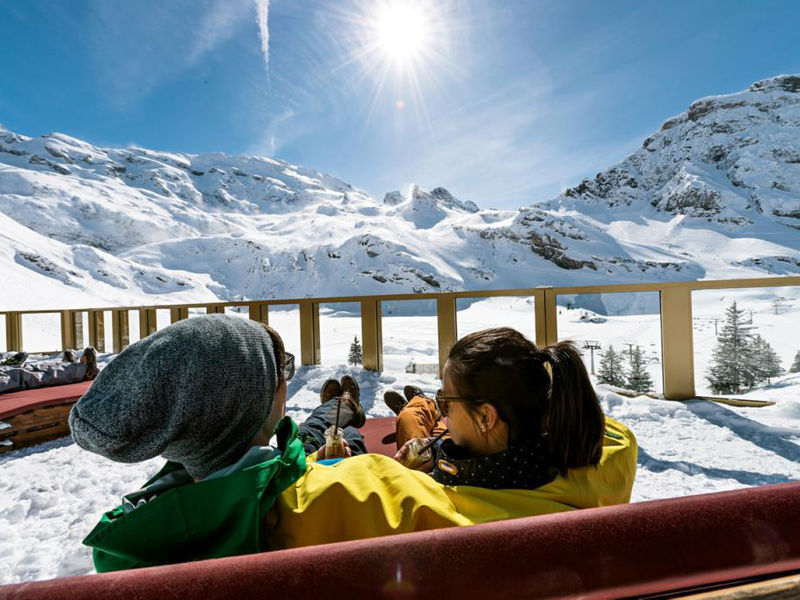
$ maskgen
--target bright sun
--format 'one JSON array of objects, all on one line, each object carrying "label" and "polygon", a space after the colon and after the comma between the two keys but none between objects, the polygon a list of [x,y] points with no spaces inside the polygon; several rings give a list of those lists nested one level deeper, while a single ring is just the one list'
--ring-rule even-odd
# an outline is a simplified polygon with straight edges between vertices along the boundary
[{"label": "bright sun", "polygon": [[342,65],[357,64],[359,68],[356,84],[361,86],[367,79],[372,81],[373,91],[369,119],[374,109],[384,102],[399,112],[409,107],[418,116],[427,119],[424,92],[436,89],[440,84],[446,71],[455,69],[450,61],[452,32],[456,24],[452,19],[452,0],[354,0],[355,10],[342,10],[338,14],[343,26],[339,31],[347,50]]},{"label": "bright sun", "polygon": [[388,59],[401,66],[407,65],[424,55],[430,41],[430,32],[429,25],[430,17],[420,3],[411,1],[396,0],[390,2],[382,3],[376,7],[373,19],[372,28],[375,39],[375,44]]}]

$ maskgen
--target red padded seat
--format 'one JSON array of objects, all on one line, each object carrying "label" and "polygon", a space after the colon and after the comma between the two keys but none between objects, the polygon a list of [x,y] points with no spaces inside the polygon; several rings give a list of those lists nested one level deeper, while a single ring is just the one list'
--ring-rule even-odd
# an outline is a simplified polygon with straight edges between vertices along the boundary
[{"label": "red padded seat", "polygon": [[78,383],[38,388],[27,390],[0,394],[0,419],[9,418],[34,409],[75,402],[90,388],[91,380]]},{"label": "red padded seat", "polygon": [[477,525],[161,567],[0,587],[0,597],[24,600],[96,598],[208,600],[227,598],[320,598],[332,593],[338,598],[495,598],[550,597],[614,598],[700,588],[707,585],[800,570],[800,482],[719,493],[584,510]]}]

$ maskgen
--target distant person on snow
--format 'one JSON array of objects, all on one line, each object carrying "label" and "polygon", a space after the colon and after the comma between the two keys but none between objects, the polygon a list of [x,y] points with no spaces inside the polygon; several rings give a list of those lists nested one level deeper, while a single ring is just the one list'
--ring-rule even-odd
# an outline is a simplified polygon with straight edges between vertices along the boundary
[{"label": "distant person on snow", "polygon": [[27,362],[28,354],[24,352],[18,352],[0,363],[0,393],[81,382],[94,379],[98,373],[96,350],[91,346],[87,346],[79,359],[71,349],[64,352],[61,360],[49,361]]},{"label": "distant person on snow", "polygon": [[[105,513],[83,542],[94,549],[94,565],[98,572],[259,552],[484,522],[629,501],[636,461],[635,442],[623,434],[605,438],[602,457],[596,467],[575,469],[536,490],[494,490],[440,484],[425,473],[406,468],[386,455],[363,453],[362,439],[354,429],[347,434],[351,457],[317,462],[319,453],[306,454],[324,445],[320,432],[330,424],[341,397],[340,424],[360,426],[365,421],[353,378],[327,381],[321,392],[322,403],[300,427],[284,415],[289,375],[283,343],[277,333],[253,321],[222,315],[210,315],[180,321],[128,347],[101,372],[86,395],[72,408],[69,421],[74,439],[79,446],[119,462],[135,462],[162,456],[170,461],[140,489],[125,495],[120,505]],[[267,445],[275,433],[277,446]]]}]

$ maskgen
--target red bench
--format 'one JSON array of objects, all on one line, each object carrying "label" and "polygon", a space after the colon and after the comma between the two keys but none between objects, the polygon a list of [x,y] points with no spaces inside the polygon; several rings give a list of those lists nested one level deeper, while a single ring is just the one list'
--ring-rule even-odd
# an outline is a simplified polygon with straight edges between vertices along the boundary
[{"label": "red bench", "polygon": [[502,598],[576,596],[587,598],[613,598],[702,589],[717,585],[785,574],[800,570],[800,482],[712,494],[624,505],[328,545],[91,576],[68,578],[0,587],[0,598],[27,600],[71,600],[81,598],[182,599],[323,597],[333,592],[338,598]]},{"label": "red bench", "polygon": [[[90,387],[91,380],[79,383],[39,388],[0,395],[0,421],[12,426],[0,429],[0,453],[36,444],[69,435],[67,420],[70,408]],[[12,444],[3,444],[4,441]]]}]

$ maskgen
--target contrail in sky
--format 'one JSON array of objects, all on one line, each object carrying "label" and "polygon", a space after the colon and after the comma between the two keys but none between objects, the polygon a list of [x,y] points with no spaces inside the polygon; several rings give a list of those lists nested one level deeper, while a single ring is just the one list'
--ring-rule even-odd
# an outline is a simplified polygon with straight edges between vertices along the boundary
[{"label": "contrail in sky", "polygon": [[262,51],[267,72],[269,76],[269,33],[268,26],[269,0],[255,0],[256,16],[261,41]]}]

